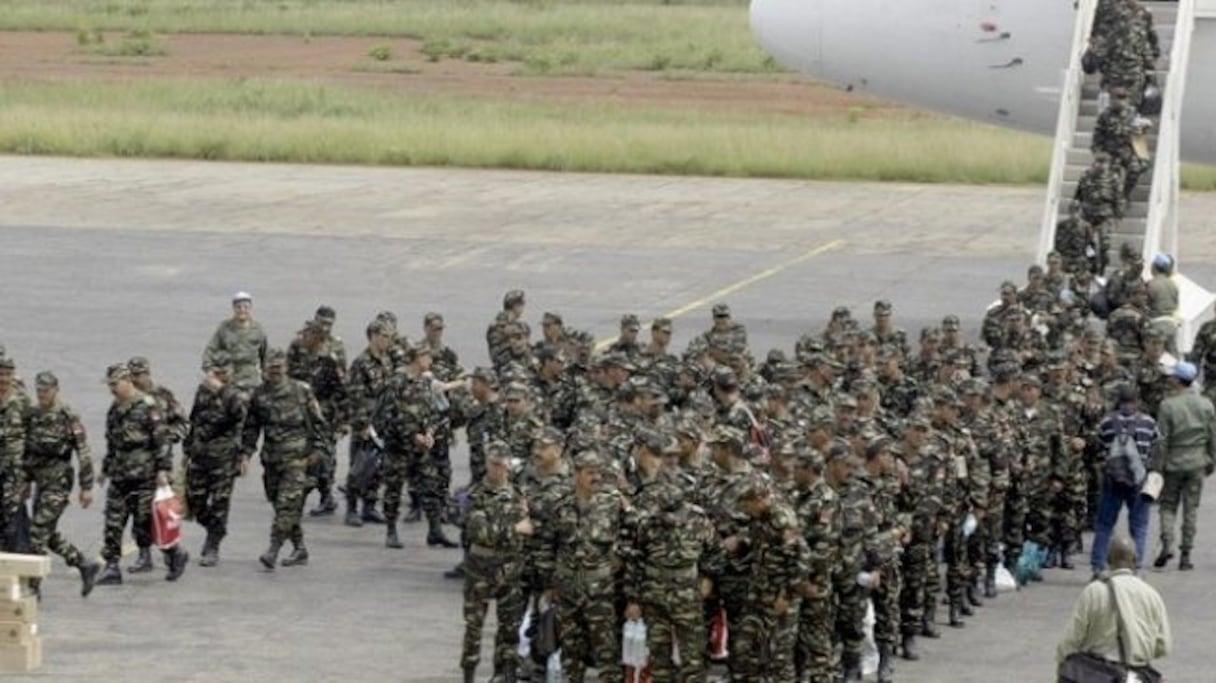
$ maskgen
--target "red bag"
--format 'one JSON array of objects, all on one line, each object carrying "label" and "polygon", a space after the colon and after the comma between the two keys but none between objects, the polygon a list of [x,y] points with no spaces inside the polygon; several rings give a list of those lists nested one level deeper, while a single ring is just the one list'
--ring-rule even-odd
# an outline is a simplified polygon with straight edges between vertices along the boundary
[{"label": "red bag", "polygon": [[717,662],[726,661],[729,657],[729,651],[728,647],[729,635],[725,609],[720,607],[712,618],[710,626],[709,655],[711,660]]},{"label": "red bag", "polygon": [[625,683],[651,683],[652,679],[651,665],[648,663],[645,668],[639,671],[635,667],[629,666],[624,666],[625,678]]},{"label": "red bag", "polygon": [[167,550],[176,546],[180,540],[183,515],[183,506],[170,485],[157,487],[152,504],[153,532],[153,541],[157,547],[163,550]]}]

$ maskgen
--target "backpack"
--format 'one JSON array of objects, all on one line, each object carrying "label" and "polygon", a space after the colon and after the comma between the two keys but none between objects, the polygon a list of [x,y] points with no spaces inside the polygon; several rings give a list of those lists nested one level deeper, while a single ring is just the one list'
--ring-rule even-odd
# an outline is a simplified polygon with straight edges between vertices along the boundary
[{"label": "backpack", "polygon": [[1138,446],[1130,429],[1127,421],[1121,421],[1120,428],[1108,447],[1103,464],[1103,469],[1107,477],[1114,483],[1131,488],[1137,488],[1142,485],[1146,476],[1146,470]]}]

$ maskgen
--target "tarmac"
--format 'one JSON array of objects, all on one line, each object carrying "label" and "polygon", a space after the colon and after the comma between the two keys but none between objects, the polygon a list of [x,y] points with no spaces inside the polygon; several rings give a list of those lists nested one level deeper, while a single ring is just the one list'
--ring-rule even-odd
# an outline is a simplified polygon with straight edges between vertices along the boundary
[{"label": "tarmac", "polygon": [[[894,302],[896,323],[915,335],[953,312],[973,335],[1001,280],[1023,281],[1035,246],[1043,189],[565,174],[441,169],[403,169],[3,157],[0,161],[0,235],[6,323],[0,337],[27,382],[42,368],[57,371],[64,398],[84,414],[98,464],[104,451],[103,426],[109,395],[101,380],[105,365],[142,354],[152,359],[154,375],[189,405],[202,349],[238,289],[253,293],[255,313],[276,346],[285,346],[319,304],[333,305],[351,358],[362,349],[364,323],[382,309],[394,310],[407,334],[416,335],[427,310],[446,314],[448,340],[469,368],[486,362],[484,332],[507,289],[524,288],[534,331],[543,311],[559,311],[569,324],[610,339],[622,313],[675,316],[676,348],[709,325],[709,306],[725,300],[748,328],[754,352],[791,347],[801,333],[820,330],[833,307],[846,304],[863,320],[879,297]],[[238,484],[220,567],[191,567],[176,585],[164,582],[162,568],[79,598],[77,574],[56,558],[39,616],[45,664],[31,679],[115,681],[147,676],[183,681],[456,681],[462,631],[460,583],[441,578],[460,552],[426,548],[419,525],[404,526],[405,550],[385,549],[382,527],[347,528],[339,516],[305,520],[311,565],[263,573],[255,560],[266,544],[271,514],[255,468]],[[1045,582],[995,599],[959,630],[945,628],[942,640],[923,641],[923,661],[896,665],[899,682],[1053,680],[1055,645],[1089,572],[1080,556],[1077,571],[1048,570]],[[1206,651],[1216,603],[1205,582],[1216,574],[1216,550],[1196,548],[1194,573],[1147,571],[1143,576],[1160,590],[1171,613],[1175,652],[1158,667],[1173,681],[1209,680]],[[1216,283],[1216,194],[1184,194],[1181,269],[1202,284]],[[90,509],[69,508],[60,529],[89,555],[100,551],[102,495]],[[1200,510],[1200,542],[1211,536],[1216,519],[1211,505]],[[185,546],[196,556],[204,534],[193,524],[185,530]],[[467,481],[466,450],[454,452],[455,484]],[[489,676],[487,637],[481,671]]]}]

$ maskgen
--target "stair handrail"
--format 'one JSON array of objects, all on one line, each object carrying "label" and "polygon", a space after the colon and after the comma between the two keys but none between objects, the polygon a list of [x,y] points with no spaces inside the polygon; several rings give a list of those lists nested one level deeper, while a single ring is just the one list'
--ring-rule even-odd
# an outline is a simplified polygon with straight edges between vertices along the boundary
[{"label": "stair handrail", "polygon": [[1095,17],[1098,0],[1079,0],[1068,64],[1064,74],[1047,188],[1046,203],[1042,221],[1036,262],[1045,265],[1047,254],[1054,249],[1055,231],[1058,220],[1060,203],[1068,199],[1061,196],[1067,164],[1068,153],[1072,146],[1079,114],[1085,75],[1081,65],[1083,55],[1088,46]]},{"label": "stair handrail", "polygon": [[1165,83],[1159,84],[1163,90],[1162,110],[1159,117],[1156,148],[1153,159],[1154,172],[1148,201],[1145,238],[1142,249],[1147,271],[1156,252],[1167,251],[1178,261],[1178,207],[1180,195],[1180,147],[1181,119],[1195,18],[1196,0],[1178,0],[1174,34],[1169,57],[1169,69]]}]

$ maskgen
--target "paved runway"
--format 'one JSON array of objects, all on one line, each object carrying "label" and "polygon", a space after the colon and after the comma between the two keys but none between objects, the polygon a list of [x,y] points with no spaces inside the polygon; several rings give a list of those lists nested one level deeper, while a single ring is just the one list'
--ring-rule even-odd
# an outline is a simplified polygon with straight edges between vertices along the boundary
[{"label": "paved runway", "polygon": [[[876,297],[894,300],[897,323],[914,333],[948,313],[958,313],[972,331],[1001,279],[1022,280],[1036,240],[1043,192],[1027,189],[434,170],[0,158],[0,258],[6,315],[0,338],[27,379],[46,367],[59,372],[64,397],[84,413],[100,460],[107,393],[100,380],[105,365],[139,354],[151,358],[155,375],[189,402],[202,348],[237,289],[249,289],[274,345],[284,345],[320,302],[332,305],[352,356],[361,349],[363,324],[379,310],[395,310],[408,333],[419,330],[424,312],[437,309],[448,317],[448,339],[469,367],[485,362],[484,331],[507,288],[527,290],[530,321],[546,310],[561,311],[568,323],[607,338],[624,311],[648,318],[676,312],[677,346],[708,325],[710,304],[725,299],[748,327],[756,352],[789,347],[801,332],[820,329],[832,306],[845,303],[862,316]],[[221,567],[191,567],[178,585],[165,584],[159,571],[79,599],[75,574],[58,561],[43,602],[44,677],[119,681],[144,674],[202,681],[453,681],[458,677],[460,586],[439,576],[459,553],[425,548],[420,527],[406,527],[404,551],[385,550],[380,527],[345,528],[338,517],[306,523],[312,565],[270,574],[257,571],[271,516],[255,472],[239,483]],[[1053,572],[1043,584],[985,607],[967,628],[925,645],[925,661],[898,666],[899,681],[1049,681],[1057,638],[1087,571]],[[1177,653],[1161,666],[1173,681],[1210,678],[1204,655],[1216,601],[1206,589],[1216,570],[1216,552],[1200,548],[1195,573],[1149,573],[1171,610]],[[1203,284],[1216,281],[1216,195],[1186,195],[1183,202],[1183,269]],[[93,553],[100,549],[100,505],[68,510],[63,527],[70,539]],[[1201,539],[1210,538],[1216,523],[1211,506],[1201,510]],[[186,531],[187,547],[195,554],[203,536],[194,526]],[[468,477],[459,451],[456,481]]]}]

